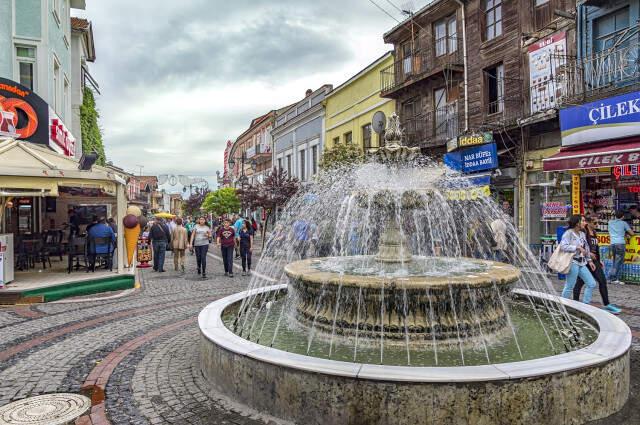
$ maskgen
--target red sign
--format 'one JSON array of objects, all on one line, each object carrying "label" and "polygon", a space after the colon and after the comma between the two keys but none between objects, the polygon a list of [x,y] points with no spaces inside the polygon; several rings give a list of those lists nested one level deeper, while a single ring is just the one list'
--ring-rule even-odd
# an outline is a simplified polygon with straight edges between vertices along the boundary
[{"label": "red sign", "polygon": [[635,176],[639,175],[640,164],[628,164],[630,165],[618,166],[613,167],[613,173],[617,181],[622,177]]},{"label": "red sign", "polygon": [[75,139],[71,134],[64,124],[50,108],[50,132],[49,137],[50,139],[49,146],[56,151],[66,156],[71,157],[75,156]]},{"label": "red sign", "polygon": [[574,170],[607,167],[623,166],[640,163],[640,142],[636,142],[600,147],[589,148],[578,151],[563,151],[549,158],[543,160],[543,167],[544,171]]}]

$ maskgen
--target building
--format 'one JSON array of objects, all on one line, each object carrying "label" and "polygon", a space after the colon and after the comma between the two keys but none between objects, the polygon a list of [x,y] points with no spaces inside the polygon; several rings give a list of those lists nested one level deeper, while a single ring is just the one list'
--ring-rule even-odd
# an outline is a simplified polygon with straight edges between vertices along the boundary
[{"label": "building", "polygon": [[304,183],[310,180],[318,171],[318,167],[325,141],[324,137],[325,117],[323,102],[332,89],[332,85],[326,84],[315,90],[307,90],[304,98],[278,113],[272,133],[273,141],[273,161],[274,167],[286,171],[288,176],[294,177]]},{"label": "building", "polygon": [[[82,81],[75,81],[77,74],[74,70],[74,60],[80,60],[79,56],[74,58],[73,43],[77,33],[72,31],[70,14],[72,9],[85,9],[85,0],[0,0],[0,51],[5,53],[0,58],[0,95],[4,97],[4,111],[19,116],[13,121],[18,130],[17,138],[48,146],[64,155],[79,157],[81,153],[81,142],[79,128],[73,130],[73,108],[79,99],[73,97],[72,88],[82,85]],[[17,103],[35,95],[42,100],[41,109]],[[91,42],[91,50],[86,59],[95,59],[90,25],[82,29],[85,39]],[[44,123],[51,128],[34,133],[30,129]]]},{"label": "building", "polygon": [[92,24],[89,20],[73,17],[71,19],[71,120],[72,132],[76,138],[76,142],[79,147],[81,153],[82,141],[80,108],[83,102],[83,95],[84,89],[88,86],[99,93],[99,86],[89,72],[88,63],[96,61],[96,55],[93,34]]},{"label": "building", "polygon": [[184,200],[181,194],[170,194],[170,207],[169,212],[177,216],[181,216],[182,215],[183,205]]},{"label": "building", "polygon": [[[629,211],[629,207],[640,204],[640,71],[638,65],[638,52],[640,48],[640,0],[596,1],[578,1],[575,23],[576,47],[555,56],[553,82],[557,95],[556,103],[559,110],[559,133],[561,141],[560,152],[541,160],[547,181],[555,181],[564,187],[562,203],[571,206],[565,214],[591,214],[599,217],[599,239],[602,247],[609,244],[607,223],[617,210]],[[640,237],[631,237],[627,245],[623,279],[640,283]],[[629,223],[636,233],[640,232],[640,220],[628,214]],[[610,266],[609,256],[605,256],[605,265]]]},{"label": "building", "polygon": [[352,143],[360,147],[365,151],[379,147],[384,143],[383,134],[377,134],[372,127],[373,115],[377,112],[383,112],[387,118],[396,111],[395,100],[380,97],[380,85],[381,71],[387,68],[393,64],[393,53],[388,52],[329,93],[324,100],[325,110],[325,149],[330,149],[338,143]]},{"label": "building", "polygon": [[[135,180],[139,185],[139,189],[136,196],[134,198],[137,205],[141,207],[144,213],[147,214],[154,212],[158,212],[158,207],[157,198],[153,196],[158,191],[158,180],[157,176],[135,176]],[[135,189],[133,189],[134,195],[135,193]]]},{"label": "building", "polygon": [[271,111],[261,116],[253,119],[248,129],[243,132],[236,140],[228,151],[228,164],[229,168],[228,173],[229,186],[240,188],[245,185],[261,182],[265,175],[270,171],[272,166],[271,159],[271,130],[275,121],[276,111]]}]

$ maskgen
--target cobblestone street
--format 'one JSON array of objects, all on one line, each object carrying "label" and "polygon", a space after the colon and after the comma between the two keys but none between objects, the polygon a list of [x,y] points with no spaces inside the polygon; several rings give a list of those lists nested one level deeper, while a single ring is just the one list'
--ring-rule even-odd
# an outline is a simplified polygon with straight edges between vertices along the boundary
[{"label": "cobblestone street", "polygon": [[[75,300],[71,302],[0,308],[0,406],[12,401],[35,395],[59,392],[83,393],[92,397],[94,404],[91,416],[78,420],[78,424],[262,424],[269,420],[250,414],[222,399],[208,393],[208,386],[199,373],[197,315],[204,306],[214,300],[244,289],[249,280],[238,273],[234,279],[223,277],[222,264],[217,258],[209,257],[209,277],[206,281],[195,277],[195,258],[188,255],[188,272],[184,276],[172,270],[173,261],[169,254],[166,265],[167,273],[161,274],[146,270],[141,272],[142,289],[114,298]],[[622,412],[597,424],[636,424],[638,419],[640,336],[640,287],[627,285],[610,287],[611,301],[623,307],[622,317],[634,331],[634,346],[632,356],[632,393],[630,401]]]}]

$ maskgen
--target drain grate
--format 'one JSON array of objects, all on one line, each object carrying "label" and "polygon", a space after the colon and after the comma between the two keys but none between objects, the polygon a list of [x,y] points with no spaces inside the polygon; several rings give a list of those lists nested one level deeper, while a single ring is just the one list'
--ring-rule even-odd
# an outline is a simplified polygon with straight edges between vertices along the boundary
[{"label": "drain grate", "polygon": [[59,394],[50,394],[37,396],[24,399],[8,404],[0,408],[0,425],[61,425],[72,424],[75,420],[89,411],[91,407],[91,401],[86,397],[76,394],[61,393]]}]

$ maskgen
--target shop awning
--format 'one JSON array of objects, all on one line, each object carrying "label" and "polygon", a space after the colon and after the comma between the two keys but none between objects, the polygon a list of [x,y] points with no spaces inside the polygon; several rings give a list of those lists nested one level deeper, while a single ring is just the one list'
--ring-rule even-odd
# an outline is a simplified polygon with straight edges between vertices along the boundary
[{"label": "shop awning", "polygon": [[34,177],[4,176],[0,176],[0,196],[58,196],[58,183],[53,179]]},{"label": "shop awning", "polygon": [[546,159],[543,159],[543,171],[559,171],[618,166],[640,163],[640,140],[636,141],[612,144],[605,146],[600,146],[586,147],[582,149],[577,149],[562,151]]}]

